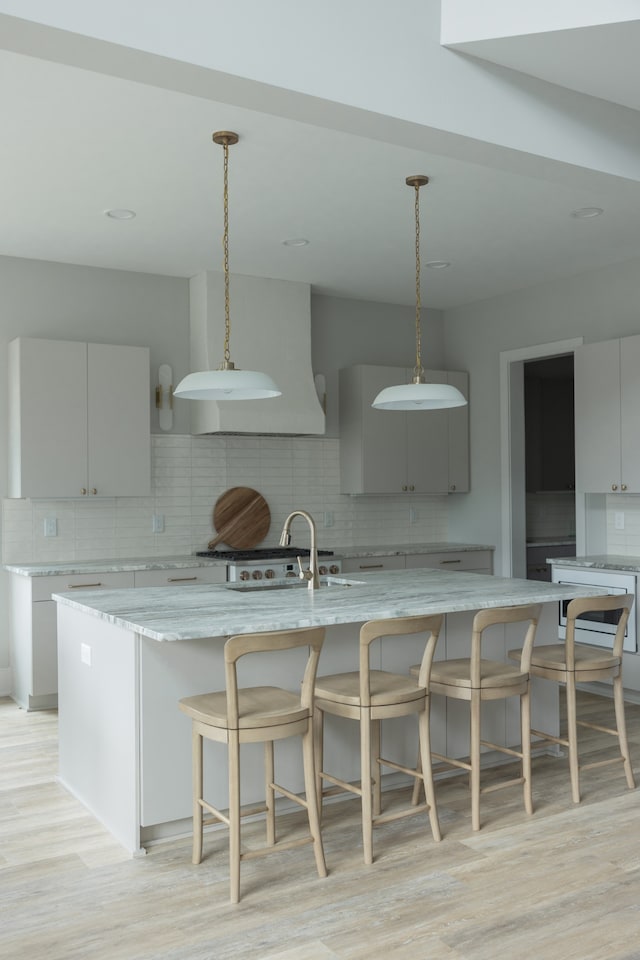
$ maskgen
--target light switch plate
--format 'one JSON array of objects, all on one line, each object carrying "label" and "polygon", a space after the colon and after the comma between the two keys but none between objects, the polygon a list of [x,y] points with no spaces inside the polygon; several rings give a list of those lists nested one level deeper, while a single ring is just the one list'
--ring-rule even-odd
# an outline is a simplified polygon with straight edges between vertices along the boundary
[{"label": "light switch plate", "polygon": [[614,513],[614,525],[615,529],[620,530],[624,530],[625,526],[625,516],[623,512],[618,511]]}]

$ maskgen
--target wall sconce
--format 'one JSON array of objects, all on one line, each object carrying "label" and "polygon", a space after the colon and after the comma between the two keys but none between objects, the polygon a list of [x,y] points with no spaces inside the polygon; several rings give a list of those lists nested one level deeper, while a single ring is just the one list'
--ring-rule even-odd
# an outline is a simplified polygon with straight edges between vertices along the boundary
[{"label": "wall sconce", "polygon": [[159,425],[160,429],[164,431],[168,431],[172,429],[173,421],[173,386],[172,367],[166,364],[161,364],[158,369],[158,383],[155,388],[156,396],[156,408],[158,409]]}]

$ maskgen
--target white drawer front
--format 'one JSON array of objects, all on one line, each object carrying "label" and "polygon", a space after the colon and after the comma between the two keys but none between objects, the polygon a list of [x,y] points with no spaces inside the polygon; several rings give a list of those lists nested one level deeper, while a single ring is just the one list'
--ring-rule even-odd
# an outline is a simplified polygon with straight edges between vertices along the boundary
[{"label": "white drawer front", "polygon": [[137,571],[135,573],[135,587],[142,587],[191,585],[201,583],[208,583],[212,584],[226,582],[226,565],[219,566]]},{"label": "white drawer front", "polygon": [[451,571],[460,570],[472,572],[492,573],[492,555],[490,551],[476,550],[478,551],[463,551],[427,554],[407,555],[406,560],[406,569],[433,568],[439,568]]},{"label": "white drawer front", "polygon": [[342,560],[342,573],[363,572],[373,572],[386,570],[405,569],[405,560],[404,556],[391,555],[393,556],[380,556],[356,558],[346,558]]},{"label": "white drawer front", "polygon": [[134,583],[134,574],[130,572],[94,572],[96,573],[59,575],[32,578],[32,600],[37,601],[50,600],[53,593],[77,592],[81,594],[83,590],[96,589],[115,589],[133,587]]}]

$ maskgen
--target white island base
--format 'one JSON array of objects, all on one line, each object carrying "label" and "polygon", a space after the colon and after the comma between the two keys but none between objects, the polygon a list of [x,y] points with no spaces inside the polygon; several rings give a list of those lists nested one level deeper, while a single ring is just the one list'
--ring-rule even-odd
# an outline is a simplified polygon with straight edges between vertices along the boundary
[{"label": "white island base", "polygon": [[[104,592],[98,596],[59,596],[58,602],[59,690],[59,779],[134,856],[154,841],[191,832],[191,724],[177,707],[180,698],[224,687],[223,647],[225,635],[189,637],[188,612],[173,621],[183,626],[182,633],[161,636],[142,618],[120,612],[134,595],[153,609],[158,597],[168,602],[171,588]],[[392,574],[369,574],[363,602],[374,617],[449,608],[435,658],[469,656],[471,623],[476,608],[506,603],[545,602],[537,642],[555,642],[557,633],[557,600],[565,594],[554,586],[460,573],[420,571],[410,575],[403,571],[399,580]],[[303,627],[302,619],[322,623],[342,617],[349,622],[328,624],[318,672],[322,675],[357,668],[359,621],[353,619],[356,589],[349,595],[352,611],[336,609],[327,592],[321,599],[296,594],[296,607],[307,604],[311,613],[289,624]],[[432,697],[432,750],[458,757],[468,756],[469,705]],[[328,716],[325,738],[326,768],[345,780],[359,780],[359,733],[356,724]],[[483,739],[510,746],[519,744],[519,698],[483,703]],[[403,718],[383,723],[384,755],[413,767],[417,749],[416,718]],[[229,621],[242,599],[222,586],[181,588],[175,602],[183,602],[191,590],[194,610],[226,603],[217,621],[231,633],[243,631]],[[293,657],[305,652],[289,651],[264,661],[252,656],[239,680],[246,685],[272,683],[287,686]],[[205,742],[206,795],[221,809],[227,806],[227,762],[225,746]],[[276,744],[276,778],[298,793],[304,791],[299,737]],[[408,644],[394,646],[393,640],[379,641],[372,663],[402,673],[421,657],[423,639],[416,637]],[[263,799],[262,745],[247,745],[242,751],[242,804],[252,804]],[[558,688],[554,683],[534,681],[533,725],[558,732]],[[499,660],[523,639],[515,626],[493,628],[482,655]],[[279,606],[279,626],[269,617],[273,596],[260,612],[263,630],[280,628],[287,597]],[[483,602],[459,599],[465,583],[482,592]],[[256,628],[258,596],[250,598],[247,632]],[[400,602],[389,608],[389,590],[402,585]],[[445,581],[432,578],[454,579],[456,591],[445,591]],[[415,580],[411,604],[407,593],[408,579]],[[390,786],[399,783],[396,773],[385,779]],[[380,593],[383,577],[387,600],[384,606]],[[426,587],[438,587],[433,596],[425,596]],[[511,587],[501,597],[499,584]]]}]

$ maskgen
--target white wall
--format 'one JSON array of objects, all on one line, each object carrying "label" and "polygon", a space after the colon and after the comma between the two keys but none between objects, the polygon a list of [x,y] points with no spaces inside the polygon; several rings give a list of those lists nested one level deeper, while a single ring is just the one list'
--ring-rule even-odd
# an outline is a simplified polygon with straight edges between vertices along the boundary
[{"label": "white wall", "polygon": [[[640,262],[634,261],[579,276],[572,279],[447,311],[444,316],[444,358],[448,367],[468,370],[470,374],[471,490],[469,495],[451,502],[449,506],[449,529],[451,540],[463,538],[469,541],[500,543],[501,488],[500,483],[499,352],[582,336],[587,343],[640,333]],[[627,554],[640,554],[640,538],[631,535],[632,523],[625,542]],[[640,514],[639,498],[627,497],[628,509]],[[496,569],[500,569],[501,557],[496,553]]]}]

